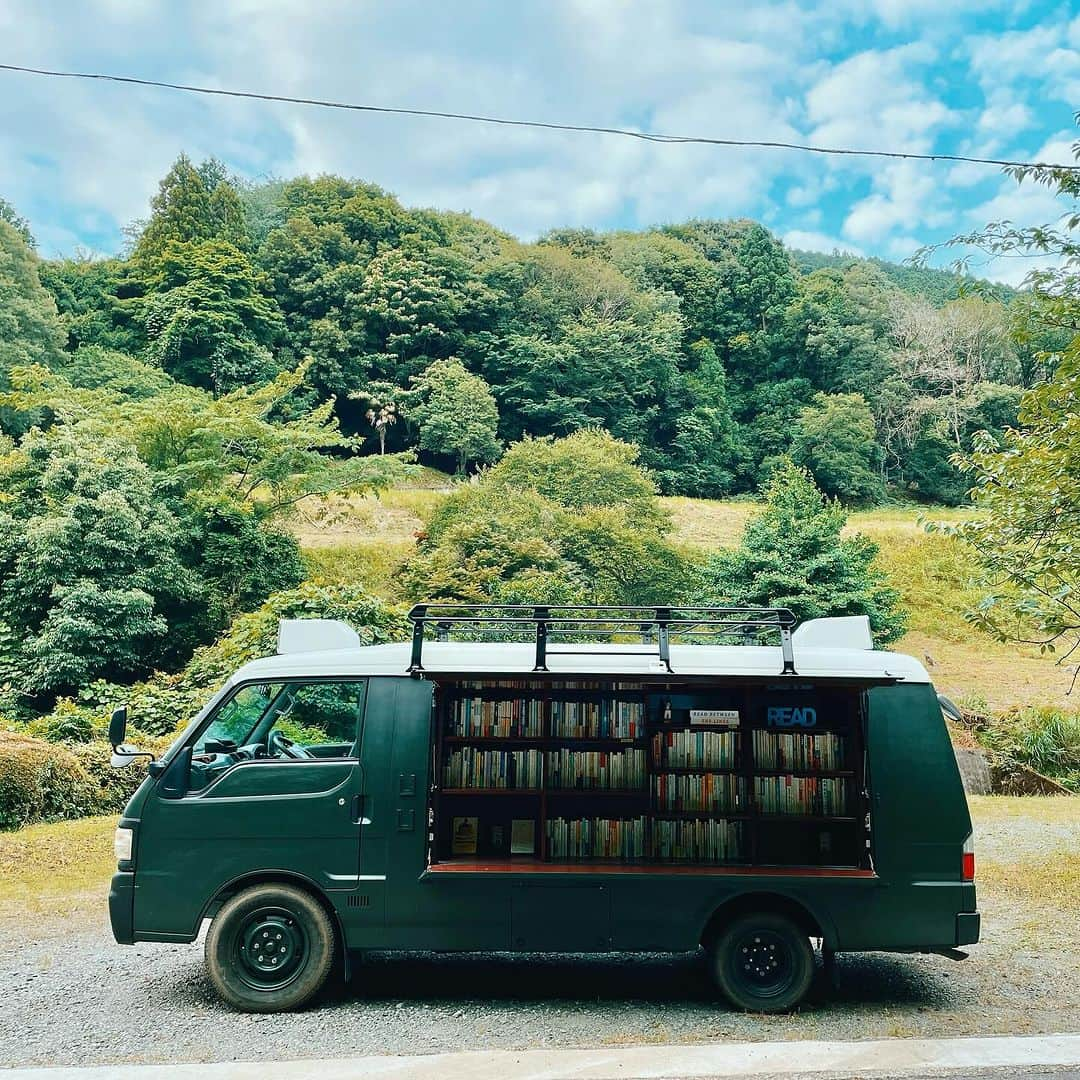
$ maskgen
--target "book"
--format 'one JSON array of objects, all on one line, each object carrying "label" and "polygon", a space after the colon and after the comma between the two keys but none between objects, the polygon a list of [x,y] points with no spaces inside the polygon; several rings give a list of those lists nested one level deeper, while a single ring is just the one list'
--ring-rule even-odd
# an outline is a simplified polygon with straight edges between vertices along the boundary
[{"label": "book", "polygon": [[845,741],[843,736],[832,733],[780,733],[764,730],[754,730],[753,735],[754,763],[759,768],[783,770],[788,769],[830,771],[842,769],[845,761]]},{"label": "book", "polygon": [[531,819],[513,819],[511,826],[510,854],[526,854],[531,855],[535,853],[535,821]]},{"label": "book", "polygon": [[642,749],[615,751],[584,751],[564,749],[547,753],[547,785],[548,789],[644,790],[646,782],[646,752]]},{"label": "book", "polygon": [[645,708],[643,702],[611,699],[590,702],[552,701],[551,706],[551,735],[557,738],[604,738],[633,740],[645,735]]},{"label": "book", "polygon": [[845,816],[847,805],[847,782],[842,779],[785,775],[773,777],[754,777],[754,798],[759,810],[765,813],[774,814]]},{"label": "book", "polygon": [[537,698],[518,698],[506,700],[491,700],[476,696],[454,700],[451,713],[449,734],[459,737],[488,738],[496,737],[511,738],[539,738],[542,734],[543,702]]},{"label": "book", "polygon": [[742,843],[741,823],[722,820],[683,820],[675,821],[658,819],[654,822],[652,852],[654,858],[661,861],[723,862],[740,858]]},{"label": "book", "polygon": [[548,853],[553,858],[585,858],[640,859],[646,856],[648,823],[646,817],[632,819],[548,819],[547,824]]},{"label": "book", "polygon": [[652,741],[653,762],[656,767],[661,768],[665,765],[684,768],[734,768],[739,736],[737,731],[703,731],[666,731],[655,734]]},{"label": "book", "polygon": [[452,823],[453,827],[451,851],[455,855],[477,853],[478,831],[478,817],[454,817]]},{"label": "book", "polygon": [[444,766],[443,783],[446,788],[511,789],[536,789],[542,787],[543,753],[539,750],[501,751],[465,747],[451,753]]},{"label": "book", "polygon": [[720,811],[735,812],[741,808],[743,801],[743,780],[740,776],[720,774],[682,774],[660,773],[652,777],[653,805],[660,811],[703,812]]}]

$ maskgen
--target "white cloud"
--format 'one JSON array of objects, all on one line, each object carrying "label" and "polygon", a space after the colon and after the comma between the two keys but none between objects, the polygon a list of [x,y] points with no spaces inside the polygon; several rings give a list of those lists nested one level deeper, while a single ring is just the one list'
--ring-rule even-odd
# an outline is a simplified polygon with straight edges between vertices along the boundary
[{"label": "white cloud", "polygon": [[878,244],[896,229],[908,231],[917,226],[935,227],[949,224],[951,207],[945,202],[938,174],[933,166],[923,162],[903,161],[885,165],[875,177],[875,192],[854,204],[843,225],[843,233],[854,241],[869,245]]},{"label": "white cloud", "polygon": [[[498,9],[480,0],[451,5],[365,0],[323,6],[304,0],[227,0],[191,7],[140,0],[10,0],[0,7],[0,38],[18,61],[302,96],[713,136],[922,151],[944,148],[970,136],[986,147],[1022,138],[1042,117],[1038,102],[992,78],[993,56],[983,37],[951,38],[939,28],[940,0],[838,0],[836,7],[803,0],[676,0],[628,12],[622,0],[563,0]],[[825,159],[791,152],[658,144],[601,136],[318,109],[0,74],[0,191],[31,218],[46,252],[71,249],[76,242],[107,244],[117,225],[145,214],[158,181],[181,149],[197,159],[214,154],[248,175],[332,172],[372,180],[411,204],[466,209],[526,238],[559,224],[640,225],[704,216],[749,215],[769,221],[780,232],[881,254],[923,232],[964,223],[964,204],[982,196],[986,172],[939,166],[903,166],[856,158]],[[1062,87],[1073,77],[1067,51],[1080,41],[1080,20],[1058,26],[1054,45],[1036,36],[996,35],[1015,56],[1041,47]],[[850,53],[852,29],[875,21],[908,28],[909,45]],[[969,58],[985,100],[960,110],[949,103],[954,86],[969,81]],[[959,18],[974,2],[959,0],[950,17]]]},{"label": "white cloud", "polygon": [[820,232],[795,229],[784,233],[782,238],[785,245],[790,248],[828,253],[839,252],[862,257],[866,254],[861,248],[837,237],[830,236]]}]

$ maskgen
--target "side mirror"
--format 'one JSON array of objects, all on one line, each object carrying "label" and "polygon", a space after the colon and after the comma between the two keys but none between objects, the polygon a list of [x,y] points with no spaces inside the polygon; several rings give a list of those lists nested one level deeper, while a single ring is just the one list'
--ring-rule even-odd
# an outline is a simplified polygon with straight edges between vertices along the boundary
[{"label": "side mirror", "polygon": [[115,752],[123,743],[126,732],[127,718],[127,706],[121,706],[114,710],[111,716],[108,732],[109,742]]},{"label": "side mirror", "polygon": [[148,756],[138,751],[133,747],[121,744],[113,748],[110,758],[110,764],[111,768],[116,769],[124,768],[134,763],[139,757]]}]

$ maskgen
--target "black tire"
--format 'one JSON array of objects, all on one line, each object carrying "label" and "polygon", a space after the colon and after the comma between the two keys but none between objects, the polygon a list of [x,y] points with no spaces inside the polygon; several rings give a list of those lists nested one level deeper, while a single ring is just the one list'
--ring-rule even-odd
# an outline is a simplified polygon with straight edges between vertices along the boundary
[{"label": "black tire", "polygon": [[815,970],[814,955],[807,935],[788,917],[772,913],[741,915],[725,927],[709,949],[710,972],[719,989],[736,1008],[751,1012],[774,1013],[790,1011],[803,1000],[811,986]]},{"label": "black tire", "polygon": [[228,900],[214,918],[205,942],[206,967],[213,985],[224,1001],[240,1011],[267,1013],[297,1009],[312,999],[326,982],[339,952],[334,923],[322,905],[308,892],[288,884],[261,884],[245,889]]}]

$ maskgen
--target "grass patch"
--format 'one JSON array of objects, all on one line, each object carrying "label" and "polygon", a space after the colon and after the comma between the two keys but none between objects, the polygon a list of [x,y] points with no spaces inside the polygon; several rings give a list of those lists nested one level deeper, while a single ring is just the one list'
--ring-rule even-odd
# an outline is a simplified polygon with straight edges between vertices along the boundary
[{"label": "grass patch", "polygon": [[356,540],[331,546],[310,547],[303,549],[302,554],[309,579],[330,584],[359,584],[373,595],[385,599],[393,599],[395,595],[392,583],[393,575],[412,551],[413,540],[374,539],[369,541]]},{"label": "grass patch", "polygon": [[102,903],[116,865],[112,847],[117,817],[90,817],[76,821],[32,825],[9,833],[0,833],[0,909],[7,917],[24,916],[26,912],[50,915],[66,916]]},{"label": "grass patch", "polygon": [[1072,796],[1053,796],[1031,797],[991,795],[987,796],[969,795],[968,800],[973,819],[979,824],[984,825],[1007,823],[1026,818],[1035,818],[1039,824],[1074,825],[1080,828],[1080,799]]},{"label": "grass patch", "polygon": [[977,864],[976,885],[993,893],[997,898],[1020,903],[1033,907],[1051,907],[1056,913],[1073,913],[1080,917],[1080,853],[1073,851],[1059,851],[1045,857],[1024,859],[1016,862],[1002,863],[985,859]]}]

